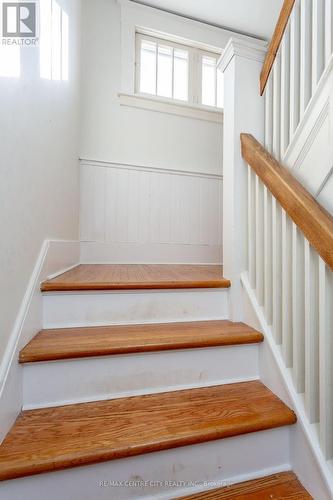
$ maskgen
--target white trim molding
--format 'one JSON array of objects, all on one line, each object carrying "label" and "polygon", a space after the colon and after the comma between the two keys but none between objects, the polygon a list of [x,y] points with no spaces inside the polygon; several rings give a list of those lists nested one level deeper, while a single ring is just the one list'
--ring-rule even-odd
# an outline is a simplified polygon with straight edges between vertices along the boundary
[{"label": "white trim molding", "polygon": [[167,173],[180,175],[184,176],[199,177],[210,179],[214,179],[223,180],[223,175],[208,173],[201,171],[187,170],[183,170],[171,168],[162,168],[145,165],[124,163],[120,163],[115,161],[100,160],[92,159],[80,158],[80,166],[89,166],[109,168],[116,168],[122,170],[131,170],[144,172],[151,173]]},{"label": "white trim molding", "polygon": [[118,94],[120,105],[125,106],[132,107],[146,110],[175,115],[207,121],[223,124],[223,112],[221,109],[211,108],[199,105],[192,105],[184,102],[165,99],[158,97],[139,94],[132,94],[120,93]]},{"label": "white trim molding", "polygon": [[223,53],[220,58],[218,62],[218,69],[223,72],[225,71],[227,67],[230,63],[234,56],[240,56],[244,58],[263,63],[266,55],[268,45],[266,41],[259,40],[253,39],[252,40],[240,39],[237,37],[232,37],[225,48]]}]

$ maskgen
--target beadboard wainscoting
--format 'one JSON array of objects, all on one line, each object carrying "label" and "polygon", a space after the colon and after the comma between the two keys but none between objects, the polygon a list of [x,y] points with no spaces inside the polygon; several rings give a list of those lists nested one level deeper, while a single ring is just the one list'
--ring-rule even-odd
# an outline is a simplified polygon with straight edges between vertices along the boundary
[{"label": "beadboard wainscoting", "polygon": [[222,176],[211,174],[186,172],[87,160],[81,160],[81,201],[80,216],[81,262],[164,263],[222,263]]}]

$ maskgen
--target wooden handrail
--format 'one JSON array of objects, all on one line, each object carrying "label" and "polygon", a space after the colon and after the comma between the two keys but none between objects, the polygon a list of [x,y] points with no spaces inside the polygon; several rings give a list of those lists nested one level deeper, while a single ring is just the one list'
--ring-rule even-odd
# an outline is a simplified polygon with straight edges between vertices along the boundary
[{"label": "wooden handrail", "polygon": [[290,172],[271,156],[251,134],[241,134],[242,155],[248,164],[256,173],[268,189],[277,200],[289,216],[299,228],[312,246],[333,271],[333,218],[313,197]]},{"label": "wooden handrail", "polygon": [[262,95],[264,91],[273,65],[276,57],[277,52],[281,43],[288,21],[294,6],[295,0],[284,0],[284,1],[274,33],[267,52],[262,71],[260,77],[260,94]]}]

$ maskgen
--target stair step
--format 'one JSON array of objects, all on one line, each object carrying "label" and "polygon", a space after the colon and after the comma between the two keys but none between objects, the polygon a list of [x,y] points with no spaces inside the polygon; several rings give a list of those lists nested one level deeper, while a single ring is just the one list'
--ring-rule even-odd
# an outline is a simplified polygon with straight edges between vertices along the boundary
[{"label": "stair step", "polygon": [[210,321],[175,323],[126,325],[121,325],[94,327],[84,327],[42,330],[21,350],[19,358],[20,363],[88,357],[169,350],[201,348],[256,343],[263,341],[263,335],[252,328],[242,323],[236,323],[226,320]]},{"label": "stair step", "polygon": [[296,415],[286,405],[259,381],[255,381],[196,389],[80,404],[37,410],[23,411],[0,447],[0,479],[5,480],[39,473],[95,463],[205,442],[292,424],[296,422]]},{"label": "stair step", "polygon": [[120,324],[125,325],[130,324],[203,321],[228,319],[228,302],[229,288],[209,288],[199,289],[190,289],[140,290],[84,291],[43,293],[43,329],[113,325]]},{"label": "stair step", "polygon": [[284,472],[254,480],[248,481],[234,485],[208,491],[188,496],[182,497],[181,500],[250,500],[269,499],[312,500],[311,496],[304,488],[296,476],[293,472]]},{"label": "stair step", "polygon": [[212,288],[226,288],[230,287],[230,281],[223,277],[223,270],[222,266],[216,265],[155,265],[133,264],[129,265],[105,264],[82,264],[52,279],[46,281],[42,283],[41,288],[42,292],[60,291],[109,290],[162,289]]}]

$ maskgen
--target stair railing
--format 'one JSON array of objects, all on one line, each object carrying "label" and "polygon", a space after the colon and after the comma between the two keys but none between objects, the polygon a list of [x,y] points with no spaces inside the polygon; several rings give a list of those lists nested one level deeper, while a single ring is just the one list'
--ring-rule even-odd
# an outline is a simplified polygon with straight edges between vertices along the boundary
[{"label": "stair railing", "polygon": [[265,145],[267,150],[273,153],[275,158],[282,159],[293,139],[294,135],[326,69],[332,64],[333,38],[333,0],[284,0],[283,8],[265,59],[260,79],[260,89],[265,98]]},{"label": "stair railing", "polygon": [[333,218],[303,187],[290,173],[287,169],[277,162],[251,135],[242,134],[241,139],[243,157],[248,165],[248,260],[249,282],[256,295],[257,301],[263,308],[267,323],[271,326],[272,333],[276,344],[280,345],[285,366],[290,369],[297,392],[304,396],[305,411],[311,424],[317,424],[318,436],[323,453],[327,460],[333,459],[333,267]]},{"label": "stair railing", "polygon": [[281,14],[261,72],[260,87],[265,99],[265,149],[249,134],[242,134],[241,139],[243,157],[248,165],[248,271],[250,284],[270,326],[276,344],[280,346],[286,368],[290,369],[297,392],[303,396],[305,411],[309,421],[317,431],[323,453],[327,460],[333,459],[333,218],[303,187],[281,163],[309,104],[325,72],[330,70],[332,65],[333,0],[285,0]]}]

